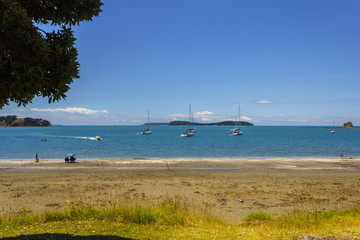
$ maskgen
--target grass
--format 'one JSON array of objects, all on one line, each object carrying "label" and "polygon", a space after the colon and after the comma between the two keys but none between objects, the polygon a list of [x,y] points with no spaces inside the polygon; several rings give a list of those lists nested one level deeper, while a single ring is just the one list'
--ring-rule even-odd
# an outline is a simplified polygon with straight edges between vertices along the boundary
[{"label": "grass", "polygon": [[243,219],[244,221],[250,223],[248,222],[261,221],[267,221],[272,220],[272,216],[271,215],[264,212],[252,212],[249,214]]},{"label": "grass", "polygon": [[207,213],[194,208],[185,202],[167,200],[159,204],[147,206],[142,206],[138,204],[126,205],[118,205],[105,208],[86,206],[70,206],[60,211],[37,214],[29,214],[26,210],[20,211],[19,215],[0,219],[0,239],[10,238],[15,240],[26,239],[280,239],[303,239],[305,235],[322,236],[336,236],[340,239],[360,238],[360,207],[348,210],[319,211],[315,210],[311,212],[300,210],[289,216],[280,216],[276,218],[264,212],[253,212],[246,216],[240,224],[229,223],[213,217]]}]

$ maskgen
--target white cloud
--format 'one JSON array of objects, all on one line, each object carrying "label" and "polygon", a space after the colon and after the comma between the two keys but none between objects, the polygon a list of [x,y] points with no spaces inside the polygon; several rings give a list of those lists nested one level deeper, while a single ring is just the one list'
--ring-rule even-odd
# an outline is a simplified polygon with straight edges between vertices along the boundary
[{"label": "white cloud", "polygon": [[249,117],[245,116],[241,116],[240,119],[240,121],[251,121],[253,120]]},{"label": "white cloud", "polygon": [[173,120],[173,121],[178,120],[182,120],[188,118],[189,116],[184,114],[178,113],[174,113],[176,114],[173,114],[165,116],[165,118]]},{"label": "white cloud", "polygon": [[199,121],[206,122],[212,121],[213,112],[207,111],[202,111],[204,112],[200,112],[194,113],[194,118],[199,119],[201,120]]},{"label": "white cloud", "polygon": [[121,122],[119,123],[125,123],[127,121],[124,119],[116,119],[115,122],[117,123]]},{"label": "white cloud", "polygon": [[194,113],[194,117],[200,117],[209,116],[213,115],[213,112],[207,111],[202,111],[204,112],[200,112]]},{"label": "white cloud", "polygon": [[61,113],[78,114],[86,115],[103,114],[108,114],[108,111],[106,110],[95,110],[83,108],[73,107],[70,107],[66,108],[49,108],[45,109],[33,108],[29,110],[31,111],[38,112],[57,113]]},{"label": "white cloud", "polygon": [[262,100],[255,101],[257,102],[255,103],[262,104],[269,104],[274,102],[269,100],[264,99]]},{"label": "white cloud", "polygon": [[302,122],[300,123],[308,122],[308,120],[306,119],[290,119],[286,121],[291,122]]},{"label": "white cloud", "polygon": [[[204,121],[210,121],[213,114],[212,112],[208,111],[201,111],[203,112],[199,112],[193,113],[194,122],[197,118],[197,120]],[[186,122],[189,118],[189,115],[187,114],[186,114],[177,113],[173,114],[165,116],[165,118],[170,119],[173,121],[178,120],[186,120]]]}]

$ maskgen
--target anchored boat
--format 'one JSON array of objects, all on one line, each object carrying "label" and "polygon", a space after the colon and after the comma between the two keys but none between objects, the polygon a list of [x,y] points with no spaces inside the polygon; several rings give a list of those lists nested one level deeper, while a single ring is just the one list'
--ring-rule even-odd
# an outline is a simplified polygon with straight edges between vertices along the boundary
[{"label": "anchored boat", "polygon": [[[149,127],[146,129],[141,131],[142,136],[143,135],[152,134],[152,132],[149,128]],[[149,123],[149,109],[148,111],[148,125]]]}]

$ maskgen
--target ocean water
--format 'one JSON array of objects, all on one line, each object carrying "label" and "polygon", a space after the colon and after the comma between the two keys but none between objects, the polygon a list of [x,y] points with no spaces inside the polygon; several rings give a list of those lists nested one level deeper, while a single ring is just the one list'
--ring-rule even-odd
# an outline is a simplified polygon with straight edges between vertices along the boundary
[{"label": "ocean water", "polygon": [[[142,135],[138,134],[144,127],[142,126],[55,126],[53,127],[0,128],[0,159],[34,159],[37,152],[41,159],[48,159],[63,158],[66,153],[70,152],[75,153],[78,159],[85,158],[107,159],[158,158],[234,158],[257,157],[337,157],[342,153],[353,157],[360,156],[360,129],[336,129],[336,134],[331,134],[329,128],[274,127],[267,126],[241,127],[244,134],[240,136],[233,136],[228,133],[229,127],[195,127],[197,132],[194,137],[183,138],[179,135],[189,128],[181,126],[157,126],[151,127],[153,134],[149,135]],[[98,141],[94,140],[95,136],[101,136],[104,140]],[[48,141],[41,141],[44,137]]]}]

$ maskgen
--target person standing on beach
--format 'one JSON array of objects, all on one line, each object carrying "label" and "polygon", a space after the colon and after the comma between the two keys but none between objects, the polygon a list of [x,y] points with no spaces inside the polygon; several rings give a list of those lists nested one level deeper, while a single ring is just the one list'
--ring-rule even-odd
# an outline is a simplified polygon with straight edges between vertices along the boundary
[{"label": "person standing on beach", "polygon": [[35,161],[36,163],[39,162],[38,155],[38,153],[36,153],[36,157]]}]

